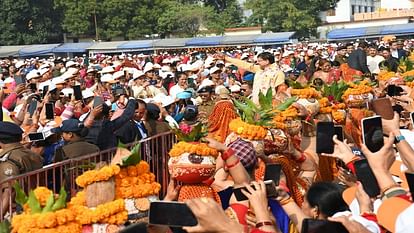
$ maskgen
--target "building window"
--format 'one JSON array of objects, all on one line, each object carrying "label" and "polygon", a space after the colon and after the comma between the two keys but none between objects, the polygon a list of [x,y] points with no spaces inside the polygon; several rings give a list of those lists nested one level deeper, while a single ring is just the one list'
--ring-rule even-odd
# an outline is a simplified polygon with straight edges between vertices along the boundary
[{"label": "building window", "polygon": [[352,6],[352,15],[356,14],[355,13],[355,7],[357,6],[353,5]]},{"label": "building window", "polygon": [[369,12],[368,8],[370,7],[366,6],[365,7],[365,11],[363,12]]},{"label": "building window", "polygon": [[335,16],[336,14],[336,10],[334,9],[329,9],[327,12],[327,16]]}]

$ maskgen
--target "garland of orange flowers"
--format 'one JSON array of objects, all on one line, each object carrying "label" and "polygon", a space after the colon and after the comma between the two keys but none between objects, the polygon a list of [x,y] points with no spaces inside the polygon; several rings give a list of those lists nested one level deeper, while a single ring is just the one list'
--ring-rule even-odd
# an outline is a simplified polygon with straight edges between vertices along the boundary
[{"label": "garland of orange flowers", "polygon": [[229,125],[230,130],[238,135],[242,138],[244,139],[255,140],[260,140],[264,139],[267,135],[267,131],[264,127],[247,123],[241,120],[241,118],[237,118],[233,120],[232,120]]},{"label": "garland of orange flowers", "polygon": [[33,191],[37,199],[41,205],[41,206],[45,206],[48,198],[53,194],[53,192],[47,188],[43,186],[36,187]]},{"label": "garland of orange flowers", "polygon": [[401,75],[404,77],[414,76],[414,70],[410,70],[410,71],[405,72]]},{"label": "garland of orange flowers", "polygon": [[313,88],[305,88],[303,89],[292,89],[291,91],[291,95],[294,96],[299,96],[297,97],[307,99],[311,98],[314,98],[320,96],[320,92]]},{"label": "garland of orange flowers", "polygon": [[382,81],[386,81],[394,77],[396,77],[396,73],[394,72],[390,72],[385,70],[381,70],[378,75],[378,80]]},{"label": "garland of orange flowers", "polygon": [[[71,205],[70,208],[76,215],[76,221],[83,225],[87,225],[95,223],[106,223],[118,225],[124,224],[127,220],[128,214],[125,208],[125,204],[123,199],[117,199],[113,201],[99,205],[95,209],[91,209],[86,206],[80,205]],[[112,222],[106,222],[110,220]]]},{"label": "garland of orange flowers", "polygon": [[288,120],[292,120],[297,117],[299,113],[298,112],[297,108],[293,106],[290,106],[290,107],[283,111],[279,113],[273,118],[273,122],[274,128],[281,129],[285,129],[287,128],[287,124],[284,123]]},{"label": "garland of orange flowers", "polygon": [[12,232],[17,233],[38,232],[45,233],[53,233],[57,232],[62,233],[78,233],[82,231],[82,225],[76,221],[76,213],[69,209],[62,209],[57,211],[44,213],[32,214],[22,213],[24,214],[17,215],[12,218]]},{"label": "garland of orange flowers", "polygon": [[181,141],[173,145],[172,149],[168,152],[171,157],[176,157],[181,155],[184,153],[196,154],[202,156],[210,156],[217,157],[219,152],[215,149],[211,148],[205,143],[192,143]]},{"label": "garland of orange flowers", "polygon": [[121,169],[120,173],[115,176],[116,198],[138,198],[147,197],[151,195],[158,195],[161,188],[161,185],[155,181],[155,175],[150,172],[149,165],[146,161],[139,161],[141,162],[134,166],[129,166]]},{"label": "garland of orange flowers", "polygon": [[94,183],[95,182],[106,181],[108,180],[115,175],[117,175],[120,171],[120,167],[117,165],[108,165],[110,166],[105,166],[98,170],[92,170],[84,172],[84,173],[76,178],[76,181],[77,185],[83,188],[90,184]]},{"label": "garland of orange flowers", "polygon": [[366,81],[363,81],[359,84],[349,83],[350,87],[350,88],[347,89],[342,96],[342,99],[347,100],[348,100],[349,96],[352,95],[356,95],[367,94],[373,91],[372,87],[368,85]]},{"label": "garland of orange flowers", "polygon": [[332,112],[332,116],[335,122],[340,123],[344,123],[346,116],[346,114],[344,112],[335,110],[333,111]]},{"label": "garland of orange flowers", "polygon": [[414,81],[412,82],[405,82],[405,85],[411,88],[414,88]]}]

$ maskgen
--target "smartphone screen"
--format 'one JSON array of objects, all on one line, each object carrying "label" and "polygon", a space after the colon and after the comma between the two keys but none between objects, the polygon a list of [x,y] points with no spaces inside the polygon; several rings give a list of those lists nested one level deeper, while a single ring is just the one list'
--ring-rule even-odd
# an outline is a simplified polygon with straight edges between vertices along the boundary
[{"label": "smartphone screen", "polygon": [[74,86],[73,88],[75,99],[76,100],[82,100],[82,95],[81,88],[78,84],[77,86]]},{"label": "smartphone screen", "polygon": [[389,85],[387,88],[387,92],[388,96],[401,96],[401,92],[403,92],[403,89],[401,87],[394,85]]},{"label": "smartphone screen", "polygon": [[156,202],[151,202],[149,212],[149,224],[161,225],[174,226],[178,227],[185,226],[194,226],[198,223],[196,218],[189,207],[184,203],[176,202],[154,201]]},{"label": "smartphone screen", "polygon": [[46,119],[53,120],[54,118],[54,116],[53,103],[46,103],[45,106],[46,110],[45,108],[46,114]]},{"label": "smartphone screen", "polygon": [[362,159],[364,160],[359,160],[355,162],[354,163],[355,170],[357,178],[362,184],[365,191],[370,197],[375,197],[379,195],[380,193],[380,189],[378,185],[377,181],[366,159]]},{"label": "smartphone screen", "polygon": [[341,223],[328,221],[327,220],[309,219],[304,219],[302,223],[302,226],[301,233],[349,233],[346,229]]},{"label": "smartphone screen", "polygon": [[334,126],[334,134],[337,135],[337,139],[341,141],[345,140],[344,139],[343,127],[339,125],[335,125],[337,126]]},{"label": "smartphone screen", "polygon": [[410,192],[411,192],[412,196],[414,195],[414,174],[410,173],[405,173],[406,178]]},{"label": "smartphone screen", "polygon": [[[274,198],[278,196],[275,183],[271,180],[264,181],[266,188],[267,197],[271,197]],[[237,188],[233,189],[233,192],[235,196],[237,201],[244,201],[249,199],[241,192],[242,189],[246,191],[248,190],[244,187],[239,187],[241,188]],[[250,186],[254,189],[255,189],[253,185]]]},{"label": "smartphone screen", "polygon": [[371,117],[362,119],[362,130],[363,142],[368,148],[371,152],[376,152],[380,150],[384,145],[383,134],[381,117],[379,116],[373,116],[375,117]]},{"label": "smartphone screen", "polygon": [[49,86],[44,86],[42,92],[43,99],[45,97],[48,91]]},{"label": "smartphone screen", "polygon": [[29,141],[31,142],[40,141],[44,140],[44,136],[43,133],[39,132],[41,133],[32,133],[28,134]]},{"label": "smartphone screen", "polygon": [[279,185],[280,176],[281,172],[281,165],[279,164],[267,164],[265,170],[264,180],[266,181],[268,180],[272,180],[276,186]]},{"label": "smartphone screen", "polygon": [[100,96],[96,96],[95,95],[94,100],[93,106],[94,108],[103,104],[103,100]]},{"label": "smartphone screen", "polygon": [[28,109],[28,111],[30,115],[30,117],[32,117],[37,108],[37,100],[33,99],[30,103]]},{"label": "smartphone screen", "polygon": [[333,122],[319,122],[317,125],[317,129],[316,148],[316,152],[319,153],[323,153],[332,154],[334,151],[334,144],[332,139],[335,132],[334,131],[334,126]]}]

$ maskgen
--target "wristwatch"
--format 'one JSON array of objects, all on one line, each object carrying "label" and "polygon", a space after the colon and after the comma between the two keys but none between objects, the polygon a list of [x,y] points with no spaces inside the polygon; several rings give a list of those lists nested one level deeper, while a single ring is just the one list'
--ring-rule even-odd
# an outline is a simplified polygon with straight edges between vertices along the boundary
[{"label": "wristwatch", "polygon": [[395,140],[394,143],[397,144],[400,142],[405,140],[405,137],[402,135],[397,135],[399,136],[395,136]]}]

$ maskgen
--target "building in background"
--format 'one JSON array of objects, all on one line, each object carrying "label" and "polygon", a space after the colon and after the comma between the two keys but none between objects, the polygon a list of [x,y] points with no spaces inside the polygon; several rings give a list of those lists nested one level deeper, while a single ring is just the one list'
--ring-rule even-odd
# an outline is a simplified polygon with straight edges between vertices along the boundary
[{"label": "building in background", "polygon": [[[323,23],[322,26],[318,27],[319,38],[332,40],[339,39],[351,39],[354,37],[362,37],[369,38],[380,36],[383,28],[387,26],[391,27],[397,25],[405,25],[404,28],[411,27],[414,35],[414,24],[410,24],[412,19],[414,16],[414,0],[340,0],[337,4],[336,8],[327,11],[320,14],[320,18]],[[403,33],[411,33],[411,31],[403,29]],[[340,33],[340,29],[344,29],[342,34]],[[365,29],[364,33],[361,32]]]}]

